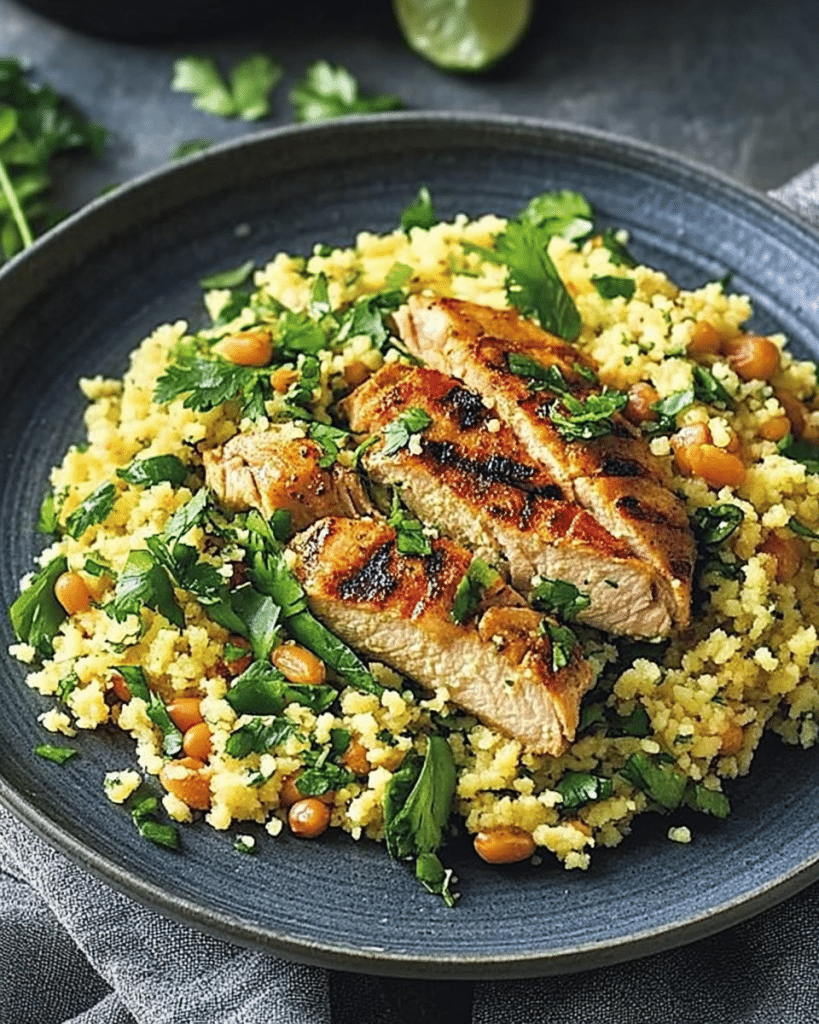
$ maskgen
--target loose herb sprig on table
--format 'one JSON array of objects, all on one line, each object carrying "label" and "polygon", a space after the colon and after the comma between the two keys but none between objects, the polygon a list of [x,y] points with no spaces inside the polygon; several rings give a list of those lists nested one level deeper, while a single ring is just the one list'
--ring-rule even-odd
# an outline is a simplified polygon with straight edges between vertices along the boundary
[{"label": "loose herb sprig on table", "polygon": [[58,154],[71,150],[86,150],[98,157],[106,145],[108,134],[104,128],[89,121],[48,85],[32,85],[26,79],[26,73],[17,60],[3,57],[0,61],[0,254],[7,260],[32,243],[35,236],[58,222],[65,214],[49,200],[49,192],[54,184],[52,162]]}]

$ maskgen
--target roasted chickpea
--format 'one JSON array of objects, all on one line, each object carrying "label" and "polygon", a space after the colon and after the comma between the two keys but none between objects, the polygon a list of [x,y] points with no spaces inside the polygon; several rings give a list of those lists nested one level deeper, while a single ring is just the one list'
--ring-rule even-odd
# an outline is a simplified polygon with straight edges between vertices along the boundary
[{"label": "roasted chickpea", "polygon": [[166,708],[171,719],[174,723],[183,733],[192,727],[203,722],[200,698],[196,697],[180,697],[168,703]]},{"label": "roasted chickpea", "polygon": [[720,353],[722,346],[722,337],[718,330],[708,321],[698,321],[694,327],[691,338],[687,348],[688,355],[694,358],[701,355],[716,355]]},{"label": "roasted chickpea", "polygon": [[87,610],[90,606],[90,594],[87,586],[82,576],[76,572],[68,571],[61,574],[57,579],[54,586],[54,596],[69,616]]},{"label": "roasted chickpea", "polygon": [[780,584],[790,582],[798,573],[803,563],[803,546],[798,537],[783,537],[772,532],[757,550],[773,557],[775,564],[775,579]]},{"label": "roasted chickpea", "polygon": [[723,342],[723,350],[732,369],[744,380],[758,379],[768,381],[777,374],[780,364],[780,351],[776,344],[768,338],[750,334],[743,334]]},{"label": "roasted chickpea", "polygon": [[118,672],[113,672],[111,679],[111,688],[117,699],[123,703],[127,703],[131,699],[132,695],[130,690],[123,676]]},{"label": "roasted chickpea", "polygon": [[525,860],[532,856],[536,848],[532,835],[524,829],[513,825],[495,827],[481,831],[475,837],[473,843],[476,853],[486,862],[492,864],[507,864]]},{"label": "roasted chickpea", "polygon": [[186,729],[183,736],[182,747],[185,754],[204,762],[208,761],[211,751],[211,733],[208,725],[203,721],[195,724]]},{"label": "roasted chickpea", "polygon": [[324,662],[315,655],[305,648],[293,643],[285,643],[271,651],[270,659],[272,663],[291,683],[307,685],[318,685],[324,682],[326,675]]},{"label": "roasted chickpea", "polygon": [[654,387],[647,382],[639,381],[630,387],[628,393],[628,402],[623,413],[629,421],[637,425],[647,421],[652,422],[657,420],[658,414],[652,407],[659,399],[659,395]]},{"label": "roasted chickpea", "polygon": [[741,748],[744,734],[742,728],[736,722],[730,721],[722,732],[719,753],[723,755],[730,756],[737,754]]},{"label": "roasted chickpea", "polygon": [[693,475],[700,477],[711,487],[719,489],[725,486],[738,487],[744,482],[746,475],[746,466],[737,455],[712,445],[706,444],[694,447],[687,453]]},{"label": "roasted chickpea", "polygon": [[358,739],[352,739],[347,749],[342,756],[341,761],[347,769],[357,775],[362,776],[369,773],[370,767],[365,748]]},{"label": "roasted chickpea", "polygon": [[253,659],[251,642],[241,635],[230,635],[227,640],[224,654],[219,664],[221,673],[233,677],[240,675],[251,663]]},{"label": "roasted chickpea", "polygon": [[303,838],[313,839],[317,837],[327,830],[330,822],[331,810],[329,806],[315,797],[306,797],[299,800],[290,807],[288,814],[288,823],[293,834]]},{"label": "roasted chickpea", "polygon": [[670,437],[670,442],[674,455],[675,463],[680,472],[687,476],[692,474],[690,455],[694,449],[705,444],[712,444],[712,439],[709,428],[703,423],[697,423],[683,427]]},{"label": "roasted chickpea", "polygon": [[776,416],[760,424],[758,431],[759,436],[766,440],[777,442],[783,439],[792,430],[791,423],[787,416]]},{"label": "roasted chickpea", "polygon": [[294,383],[299,379],[299,372],[293,368],[281,367],[273,371],[270,377],[271,388],[281,394],[285,394]]},{"label": "roasted chickpea", "polygon": [[213,346],[213,351],[227,360],[237,365],[252,367],[260,367],[268,365],[271,360],[273,350],[270,332],[262,329],[244,331],[224,338]]},{"label": "roasted chickpea", "polygon": [[807,422],[807,409],[803,402],[799,399],[789,389],[774,389],[774,395],[782,407],[790,425],[790,431],[795,439],[801,439]]},{"label": "roasted chickpea", "polygon": [[202,772],[206,765],[198,758],[186,757],[178,760],[171,761],[164,765],[159,774],[160,781],[166,790],[174,795],[192,809],[205,810],[209,808],[211,800],[209,777]]}]

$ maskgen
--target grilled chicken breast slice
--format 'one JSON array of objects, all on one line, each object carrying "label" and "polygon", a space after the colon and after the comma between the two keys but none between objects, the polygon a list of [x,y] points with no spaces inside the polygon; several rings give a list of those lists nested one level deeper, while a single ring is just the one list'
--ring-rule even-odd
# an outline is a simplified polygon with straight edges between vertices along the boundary
[{"label": "grilled chicken breast slice", "polygon": [[309,438],[293,437],[292,431],[275,425],[262,433],[238,434],[221,446],[204,452],[205,482],[223,507],[231,511],[245,511],[251,508],[258,509],[267,519],[280,508],[290,512],[293,529],[299,531],[325,515],[352,516],[371,513],[373,509],[358,475],[337,465],[325,469],[319,464],[326,453],[321,445]]},{"label": "grilled chicken breast slice", "polygon": [[543,368],[559,369],[570,392],[581,401],[601,389],[588,379],[583,357],[574,346],[554,337],[511,310],[499,310],[466,301],[415,295],[395,314],[396,326],[409,351],[433,368],[452,375],[494,403],[498,415],[509,424],[533,459],[545,466],[565,492],[585,508],[614,536],[626,542],[634,555],[653,567],[662,583],[675,626],[684,627],[689,621],[695,546],[683,503],[667,488],[643,438],[619,413],[612,417],[612,431],[602,438],[568,442],[553,424],[550,413],[557,397],[555,391],[530,386],[530,379],[509,369],[510,353],[529,358]]},{"label": "grilled chicken breast slice", "polygon": [[492,594],[489,602],[461,626],[451,619],[456,591],[472,560],[472,554],[447,539],[435,539],[429,556],[408,556],[398,552],[395,531],[382,521],[367,519],[352,520],[331,517],[320,520],[292,540],[289,548],[295,555],[294,571],[303,586],[311,611],[335,633],[366,656],[389,665],[431,691],[445,684],[452,701],[488,725],[518,740],[531,751],[559,755],[576,734],[581,698],[591,684],[592,671],[576,646],[569,654],[565,667],[553,670],[550,633],[540,631],[544,616],[520,604],[520,597],[503,584]]},{"label": "grilled chicken breast slice", "polygon": [[367,448],[361,462],[373,481],[398,486],[405,504],[420,518],[495,565],[505,563],[512,586],[527,599],[532,595],[533,577],[571,581],[591,602],[578,616],[579,620],[608,632],[639,637],[661,636],[671,629],[673,610],[664,582],[652,566],[638,558],[576,502],[568,499],[551,474],[528,455],[515,434],[488,409],[481,397],[450,376],[428,368],[387,364],[341,403],[353,432],[375,435],[409,408],[422,408],[432,420],[414,445],[386,455],[383,440]]}]

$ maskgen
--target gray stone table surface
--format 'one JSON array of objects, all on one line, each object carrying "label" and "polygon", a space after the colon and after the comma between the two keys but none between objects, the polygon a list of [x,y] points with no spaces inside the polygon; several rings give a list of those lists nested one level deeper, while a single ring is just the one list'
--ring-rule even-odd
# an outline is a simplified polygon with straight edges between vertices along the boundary
[{"label": "gray stone table surface", "polygon": [[[311,63],[319,58],[343,64],[359,79],[363,92],[396,92],[409,108],[532,115],[605,130],[658,145],[715,168],[750,186],[770,189],[819,159],[819,5],[813,0],[621,0],[616,5],[606,0],[541,0],[525,43],[498,70],[479,76],[449,75],[424,62],[404,46],[387,1],[347,4],[302,0],[277,14],[278,3],[242,7],[226,2],[217,28],[204,33],[189,23],[153,38],[137,40],[94,35],[47,18],[12,0],[0,0],[0,56],[17,56],[38,80],[46,80],[114,134],[107,152],[101,160],[72,160],[60,183],[60,197],[68,208],[77,208],[105,188],[164,165],[180,143],[196,138],[223,140],[292,120],[287,91]],[[225,67],[259,49],[269,53],[287,69],[267,120],[253,124],[222,119],[193,109],[189,97],[170,90],[174,58],[188,53],[211,54]],[[384,1021],[468,1021],[470,985],[414,984],[374,979],[384,1003]],[[338,978],[336,998],[348,1002],[354,998],[349,979]],[[107,4],[76,3],[87,20]],[[107,10],[130,7],[126,0],[116,0]]]}]

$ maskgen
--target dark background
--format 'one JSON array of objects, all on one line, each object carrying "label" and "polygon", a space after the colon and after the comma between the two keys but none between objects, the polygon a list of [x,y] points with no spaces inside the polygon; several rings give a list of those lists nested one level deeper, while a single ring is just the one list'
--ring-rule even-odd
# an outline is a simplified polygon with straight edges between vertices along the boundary
[{"label": "dark background", "polygon": [[[32,0],[31,6],[0,0],[0,56],[18,57],[38,81],[46,81],[114,135],[102,159],[72,158],[62,164],[59,197],[67,209],[76,208],[112,186],[167,164],[178,145],[192,139],[224,140],[292,121],[288,90],[314,60],[324,59],[345,65],[359,80],[363,93],[397,93],[408,108],[528,115],[602,129],[669,149],[759,189],[773,188],[819,159],[819,5],[813,0],[681,0],[578,0],[541,0],[525,42],[495,70],[478,76],[456,76],[436,69],[407,49],[386,0],[344,4],[303,0],[293,5],[211,0],[112,0],[108,3]],[[271,117],[254,123],[221,119],[194,109],[189,96],[171,91],[174,58],[193,53],[214,55],[224,69],[256,50],[267,52],[285,67],[285,78],[273,96]],[[384,1002],[384,1022],[468,1021],[471,985],[362,979],[340,974],[333,982],[338,1021],[354,1020],[354,1006],[364,987]]]}]

